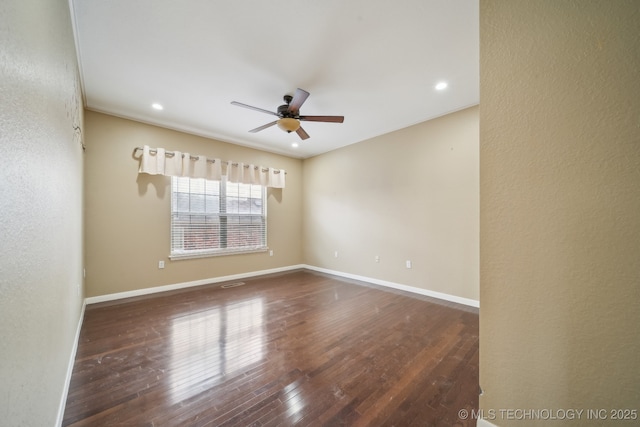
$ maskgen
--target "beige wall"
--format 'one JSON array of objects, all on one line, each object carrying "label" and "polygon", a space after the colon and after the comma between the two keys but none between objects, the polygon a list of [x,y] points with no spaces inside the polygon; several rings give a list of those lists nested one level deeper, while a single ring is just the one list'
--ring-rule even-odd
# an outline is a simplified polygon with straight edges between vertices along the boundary
[{"label": "beige wall", "polygon": [[66,377],[82,306],[82,150],[78,133],[73,128],[82,124],[82,115],[75,49],[67,0],[3,0],[0,4],[0,145],[3,158],[0,170],[0,193],[2,197],[0,212],[0,424],[4,426],[55,426],[64,393]]},{"label": "beige wall", "polygon": [[[481,207],[481,344],[480,379],[484,394],[480,400],[483,410],[513,408],[640,409],[640,309],[640,104],[640,1],[507,1],[481,0],[481,107],[480,111]],[[616,422],[610,418],[603,422],[584,420],[548,422],[543,425],[631,425],[635,422]],[[539,421],[521,422],[498,418],[493,423],[506,426],[542,425]]]},{"label": "beige wall", "polygon": [[[321,155],[304,161],[304,259],[307,264],[327,269],[447,294],[474,300],[479,299],[479,211],[478,106],[464,110]],[[405,268],[405,260],[412,260],[412,269]],[[374,261],[376,255],[380,257],[380,263]],[[339,258],[333,257],[336,250]]]},{"label": "beige wall", "polygon": [[[87,149],[85,167],[86,261],[86,290],[89,297],[202,280],[296,265],[302,263],[301,246],[301,208],[302,186],[301,160],[286,157],[123,119],[90,111],[85,113]],[[143,145],[187,152],[204,156],[285,169],[287,173],[286,189],[268,189],[268,246],[275,254],[259,253],[172,261],[168,259],[170,248],[170,177],[138,174],[139,162],[133,156],[134,148]],[[158,260],[165,260],[165,269],[158,269]]]}]

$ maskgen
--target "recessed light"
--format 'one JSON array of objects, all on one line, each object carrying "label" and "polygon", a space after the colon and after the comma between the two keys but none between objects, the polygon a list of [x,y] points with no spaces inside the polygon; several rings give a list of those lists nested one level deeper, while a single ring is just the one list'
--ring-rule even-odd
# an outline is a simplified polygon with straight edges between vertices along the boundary
[{"label": "recessed light", "polygon": [[294,148],[296,148],[300,145],[296,142],[294,142],[290,145]]},{"label": "recessed light", "polygon": [[163,106],[161,104],[157,103],[153,103],[152,106],[155,110],[163,110]]},{"label": "recessed light", "polygon": [[446,89],[448,87],[448,83],[446,82],[440,82],[436,84],[435,89],[440,91]]}]

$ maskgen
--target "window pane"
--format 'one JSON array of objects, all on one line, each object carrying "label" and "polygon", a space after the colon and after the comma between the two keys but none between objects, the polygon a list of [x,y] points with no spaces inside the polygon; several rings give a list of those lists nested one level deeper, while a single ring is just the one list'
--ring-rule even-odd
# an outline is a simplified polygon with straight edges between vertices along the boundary
[{"label": "window pane", "polygon": [[177,202],[175,211],[180,212],[189,212],[190,198],[188,193],[175,193]]},{"label": "window pane", "polygon": [[220,211],[220,198],[218,195],[212,196],[214,195],[207,195],[205,200],[206,206],[206,213],[219,213]]},{"label": "window pane", "polygon": [[195,179],[185,178],[190,180],[190,192],[193,194],[204,194],[205,192],[205,180],[203,179]]},{"label": "window pane", "polygon": [[227,194],[226,207],[227,208],[226,212],[229,213],[237,214],[239,210],[239,201],[237,197],[232,197],[228,195]]},{"label": "window pane", "polygon": [[250,213],[255,214],[261,214],[262,212],[262,199],[260,198],[252,198],[251,201],[251,209]]},{"label": "window pane", "polygon": [[204,213],[205,211],[205,198],[204,194],[196,194],[192,193],[190,196],[190,212],[193,213]]},{"label": "window pane", "polygon": [[242,184],[236,183],[231,183],[227,182],[226,185],[227,196],[229,197],[233,197],[237,198],[239,194],[239,186]]}]

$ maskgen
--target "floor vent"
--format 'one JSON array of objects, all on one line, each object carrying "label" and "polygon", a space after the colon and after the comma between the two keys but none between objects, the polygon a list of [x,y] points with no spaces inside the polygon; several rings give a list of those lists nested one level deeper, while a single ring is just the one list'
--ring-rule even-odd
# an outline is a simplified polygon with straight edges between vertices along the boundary
[{"label": "floor vent", "polygon": [[234,282],[236,283],[231,283],[222,285],[221,288],[229,288],[236,287],[240,286],[245,285],[245,282]]}]

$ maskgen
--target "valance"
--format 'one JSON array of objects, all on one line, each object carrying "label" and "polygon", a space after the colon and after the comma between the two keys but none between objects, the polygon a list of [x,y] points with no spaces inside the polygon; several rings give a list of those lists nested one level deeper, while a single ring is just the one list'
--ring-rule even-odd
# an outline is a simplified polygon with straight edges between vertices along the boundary
[{"label": "valance", "polygon": [[168,151],[163,148],[151,148],[145,144],[143,148],[137,146],[136,151],[141,150],[142,154],[140,164],[139,173],[145,173],[153,175],[160,175],[199,178],[218,181],[225,175],[229,182],[255,184],[276,188],[285,188],[285,170],[217,159],[209,159],[201,155],[194,155],[177,151]]}]

